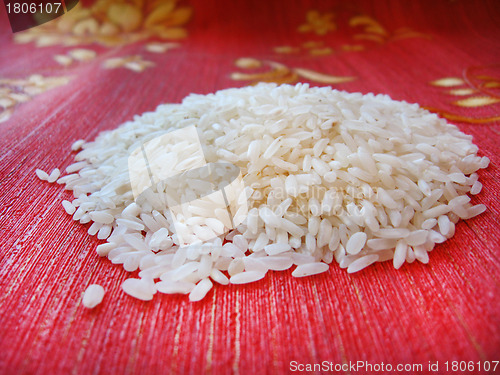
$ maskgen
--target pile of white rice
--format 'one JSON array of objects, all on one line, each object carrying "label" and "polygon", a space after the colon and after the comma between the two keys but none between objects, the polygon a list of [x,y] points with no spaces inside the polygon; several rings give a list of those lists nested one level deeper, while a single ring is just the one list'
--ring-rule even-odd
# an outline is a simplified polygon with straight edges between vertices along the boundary
[{"label": "pile of white rice", "polygon": [[[209,95],[190,95],[180,104],[160,105],[155,112],[146,113],[112,131],[103,132],[92,142],[77,141],[74,145],[76,163],[66,168],[67,175],[58,179],[59,170],[49,174],[37,169],[39,178],[60,183],[73,192],[75,200],[63,202],[64,210],[82,224],[92,223],[87,232],[107,242],[97,246],[97,253],[130,272],[140,269],[139,278],[129,278],[123,284],[123,290],[131,296],[149,301],[156,292],[189,294],[190,301],[200,300],[209,292],[214,282],[225,285],[247,283],[264,278],[268,270],[279,271],[295,267],[292,276],[302,277],[327,271],[333,259],[350,273],[359,271],[373,263],[391,260],[396,268],[416,260],[426,264],[433,246],[453,236],[458,219],[468,219],[485,211],[485,205],[471,205],[468,194],[478,194],[482,186],[475,171],[488,166],[489,159],[479,156],[471,137],[415,104],[393,101],[389,96],[340,92],[329,87],[311,88],[306,84],[288,85],[260,84],[253,87],[223,90]],[[146,202],[133,199],[127,160],[131,153],[143,144],[167,132],[193,125],[198,128],[206,162],[229,162],[240,168],[246,188],[249,211],[246,220],[236,228],[204,245],[180,246],[167,207],[156,209]],[[222,225],[215,217],[196,222],[208,229]],[[86,297],[94,305],[102,300],[102,291],[97,298]]]}]

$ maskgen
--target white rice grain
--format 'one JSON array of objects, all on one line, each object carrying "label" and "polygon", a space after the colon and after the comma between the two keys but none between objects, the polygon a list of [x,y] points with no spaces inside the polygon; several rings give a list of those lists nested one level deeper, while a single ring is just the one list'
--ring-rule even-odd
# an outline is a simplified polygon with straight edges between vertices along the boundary
[{"label": "white rice grain", "polygon": [[105,292],[103,287],[97,284],[90,284],[85,291],[82,299],[82,303],[86,308],[90,308],[90,309],[95,307],[102,302]]},{"label": "white rice grain", "polygon": [[230,283],[233,284],[244,284],[254,282],[260,280],[265,277],[266,273],[265,272],[255,271],[249,271],[247,272],[243,272],[235,275],[230,278]]},{"label": "white rice grain", "polygon": [[271,256],[279,254],[287,251],[291,249],[291,246],[288,244],[279,243],[275,243],[273,244],[267,245],[263,248],[267,254]]},{"label": "white rice grain", "polygon": [[74,214],[75,210],[76,212],[76,207],[70,202],[66,200],[63,200],[62,203],[62,205],[66,212],[70,215]]},{"label": "white rice grain", "polygon": [[367,238],[367,237],[366,233],[362,232],[357,232],[359,233],[356,233],[350,237],[347,243],[346,248],[347,253],[352,254],[357,254],[362,250],[365,245]]},{"label": "white rice grain", "polygon": [[259,259],[259,261],[263,263],[267,268],[267,269],[275,271],[282,271],[290,268],[293,264],[293,259],[289,256],[267,256]]},{"label": "white rice grain", "polygon": [[211,270],[210,277],[211,279],[216,282],[222,285],[227,285],[229,284],[229,280],[226,275],[219,270],[221,269],[214,268]]},{"label": "white rice grain", "polygon": [[53,183],[57,181],[59,178],[61,174],[59,169],[57,168],[55,168],[48,177],[47,180],[49,183]]},{"label": "white rice grain", "polygon": [[294,277],[304,277],[321,273],[326,272],[329,268],[328,264],[317,262],[315,263],[308,263],[299,265],[292,273],[293,278]]},{"label": "white rice grain", "polygon": [[482,189],[482,185],[481,182],[477,181],[472,185],[470,192],[471,195],[476,195],[480,193]]},{"label": "white rice grain", "polygon": [[179,281],[174,282],[168,281],[160,281],[155,284],[155,286],[160,293],[169,294],[187,294],[191,292],[194,288],[195,284],[191,282]]},{"label": "white rice grain", "polygon": [[473,218],[474,217],[486,211],[486,206],[483,204],[479,204],[477,205],[476,205],[467,209],[467,219]]},{"label": "white rice grain", "polygon": [[130,278],[125,280],[122,284],[122,288],[124,292],[133,297],[141,300],[146,301],[152,300],[154,293],[154,283],[149,283],[142,279]]},{"label": "white rice grain", "polygon": [[49,177],[49,175],[44,171],[40,169],[36,169],[36,174],[40,180],[45,181],[47,181]]},{"label": "white rice grain", "polygon": [[405,241],[403,240],[399,240],[396,246],[394,254],[393,263],[394,268],[398,269],[402,266],[406,259],[406,256],[408,247]]},{"label": "white rice grain", "polygon": [[367,255],[358,259],[354,261],[348,266],[347,271],[349,273],[353,273],[358,272],[363,269],[376,262],[379,258],[379,256],[375,254],[370,254],[372,255]]},{"label": "white rice grain", "polygon": [[201,280],[191,291],[189,294],[189,301],[194,302],[202,300],[207,294],[213,286],[213,283],[208,278],[204,278],[206,279]]}]

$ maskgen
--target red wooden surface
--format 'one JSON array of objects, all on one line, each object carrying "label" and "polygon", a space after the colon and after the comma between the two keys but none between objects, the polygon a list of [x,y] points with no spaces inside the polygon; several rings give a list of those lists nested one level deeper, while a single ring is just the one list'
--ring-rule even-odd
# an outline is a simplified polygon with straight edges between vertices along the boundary
[{"label": "red wooden surface", "polygon": [[[0,5],[0,79],[24,78],[32,74],[72,77],[70,82],[16,106],[11,118],[0,124],[0,373],[7,374],[235,373],[246,374],[291,372],[290,362],[305,363],[364,361],[372,363],[423,364],[423,373],[428,373],[428,363],[439,361],[439,373],[446,373],[445,361],[476,361],[500,360],[499,243],[499,162],[500,103],[469,107],[453,104],[464,98],[449,93],[452,88],[429,84],[444,77],[485,76],[493,82],[500,80],[500,7],[497,1],[380,2],[367,1],[350,4],[301,0],[291,2],[189,1],[194,15],[185,28],[190,35],[178,47],[160,55],[144,50],[145,41],[119,46],[84,45],[98,52],[95,59],[61,68],[52,57],[72,49],[59,45],[44,47],[14,43],[4,10]],[[70,195],[58,186],[40,182],[33,173],[38,166],[46,170],[71,164],[70,144],[78,138],[93,139],[101,130],[114,128],[121,123],[164,102],[178,102],[191,92],[206,93],[252,82],[232,80],[231,73],[247,71],[234,65],[242,56],[264,61],[282,62],[290,71],[298,67],[330,75],[357,77],[336,87],[350,91],[387,93],[395,99],[416,102],[452,118],[462,131],[473,135],[481,154],[491,158],[490,167],[479,174],[485,188],[472,202],[487,204],[487,213],[457,225],[456,235],[431,253],[429,265],[407,264],[397,271],[389,264],[381,263],[352,276],[333,263],[327,274],[296,280],[287,272],[271,272],[265,279],[248,286],[216,286],[202,303],[189,303],[185,296],[156,295],[152,302],[137,301],[121,292],[120,284],[130,274],[94,253],[99,241],[86,235],[86,226],[79,225],[66,215],[59,202]],[[380,42],[352,39],[357,29],[349,24],[349,18],[361,14],[369,15],[391,32],[405,26],[423,35]],[[297,31],[310,9],[334,13],[337,29],[324,35]],[[139,73],[123,68],[103,69],[105,59],[137,54],[156,64]],[[102,304],[91,311],[81,306],[81,295],[90,283],[100,283],[108,291]],[[302,44],[310,41],[320,42],[334,51],[317,57]],[[280,46],[300,47],[298,52],[283,55],[273,48]],[[362,44],[362,51],[344,51],[343,45]],[[499,98],[494,84],[482,97]],[[298,78],[316,85],[325,83]]]}]

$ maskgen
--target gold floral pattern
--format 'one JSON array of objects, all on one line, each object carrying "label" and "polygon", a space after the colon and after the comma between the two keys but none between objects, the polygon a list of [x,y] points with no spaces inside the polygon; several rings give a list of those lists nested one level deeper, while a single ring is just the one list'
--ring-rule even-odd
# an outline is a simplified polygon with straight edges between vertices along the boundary
[{"label": "gold floral pattern", "polygon": [[14,112],[16,106],[21,103],[29,101],[35,96],[53,88],[67,84],[71,78],[67,77],[45,77],[38,74],[34,74],[25,79],[0,79],[0,122],[7,121]]},{"label": "gold floral pattern", "polygon": [[[317,72],[312,70],[301,68],[290,68],[284,64],[272,61],[264,61],[252,58],[241,58],[235,61],[235,65],[240,68],[246,70],[259,70],[261,71],[248,73],[246,72],[235,72],[231,74],[231,79],[239,81],[249,81],[253,84],[260,82],[274,82],[279,84],[288,83],[296,83],[300,79],[304,79],[330,85],[343,83],[355,80],[357,77],[343,76],[335,76]],[[267,70],[262,71],[263,68]]]},{"label": "gold floral pattern", "polygon": [[14,38],[16,42],[21,43],[35,42],[37,46],[66,45],[85,45],[96,43],[107,46],[114,46],[132,43],[150,38],[168,39],[181,39],[187,36],[187,31],[183,26],[189,21],[192,11],[190,7],[184,6],[177,6],[177,0],[97,0],[91,7],[84,7],[80,3],[64,16],[34,28],[15,34]]},{"label": "gold floral pattern", "polygon": [[[337,45],[332,42],[331,38],[326,37],[327,33],[337,30],[337,24],[333,21],[335,17],[335,13],[331,12],[321,13],[317,10],[312,9],[306,13],[306,23],[300,25],[296,30],[300,33],[312,33],[322,38],[319,40],[311,40],[304,42],[300,45],[289,45],[277,46],[273,48],[274,52],[280,54],[297,54],[305,52],[312,56],[322,56],[331,55],[335,53],[354,52],[362,51],[373,42],[380,44],[408,38],[430,38],[430,36],[416,31],[407,27],[402,27],[391,31],[380,22],[368,15],[355,15],[346,18],[350,30],[342,29],[353,41]],[[325,44],[326,39],[331,43]]]},{"label": "gold floral pattern", "polygon": [[312,32],[318,35],[324,35],[331,31],[335,31],[337,28],[336,24],[333,21],[334,17],[334,13],[329,12],[322,14],[317,10],[309,10],[306,14],[306,22],[299,26],[297,30],[302,33]]},{"label": "gold floral pattern", "polygon": [[[464,70],[462,77],[444,77],[430,82],[430,85],[446,91],[444,92],[456,98],[450,103],[455,106],[469,109],[482,107],[497,108],[500,101],[500,78],[495,76],[495,71],[498,75],[498,65],[493,66],[471,67]],[[453,120],[472,123],[484,123],[500,121],[500,111],[495,111],[494,115],[489,117],[473,118],[463,116],[434,108],[426,108],[441,115],[446,118]]]},{"label": "gold floral pattern", "polygon": [[447,92],[451,95],[461,97],[468,97],[459,99],[453,102],[454,105],[465,107],[473,107],[486,106],[500,103],[500,93],[493,91],[500,88],[500,79],[485,75],[470,75],[466,69],[464,78],[456,77],[446,77],[430,82],[431,85],[444,88],[451,88]]}]

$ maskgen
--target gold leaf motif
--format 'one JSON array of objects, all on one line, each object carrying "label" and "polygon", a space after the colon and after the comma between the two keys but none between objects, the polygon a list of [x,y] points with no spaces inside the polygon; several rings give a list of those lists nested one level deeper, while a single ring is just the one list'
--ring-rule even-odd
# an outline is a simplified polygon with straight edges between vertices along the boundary
[{"label": "gold leaf motif", "polygon": [[306,42],[305,42],[301,45],[305,48],[319,48],[323,46],[324,44],[324,42],[320,41],[308,41]]},{"label": "gold leaf motif", "polygon": [[36,46],[39,47],[43,47],[53,45],[58,40],[57,36],[51,35],[41,35],[36,41]]},{"label": "gold leaf motif", "polygon": [[25,102],[30,100],[31,98],[29,95],[21,93],[12,93],[8,96],[16,102],[19,103]]},{"label": "gold leaf motif", "polygon": [[293,72],[292,72],[285,66],[281,64],[272,62],[270,64],[272,68],[269,72],[253,73],[241,73],[237,72],[232,74],[231,77],[234,80],[240,80],[260,82],[265,82],[288,83],[293,82],[296,76]]},{"label": "gold leaf motif", "polygon": [[259,74],[249,74],[236,72],[231,74],[231,79],[239,81],[253,81],[252,85],[260,82],[273,82],[278,84],[289,83],[294,83],[297,79],[297,75],[292,72],[288,72],[284,74],[278,71],[274,71],[264,74],[265,73]]},{"label": "gold leaf motif", "polygon": [[381,25],[375,20],[371,17],[367,15],[358,15],[360,16],[356,16],[352,17],[349,21],[349,25],[352,27],[355,27],[360,25],[379,26]]},{"label": "gold leaf motif", "polygon": [[119,28],[115,25],[112,23],[108,22],[104,22],[101,26],[99,32],[102,35],[115,35],[120,32]]},{"label": "gold leaf motif", "polygon": [[131,55],[133,56],[118,57],[105,60],[103,66],[107,69],[114,69],[122,67],[131,70],[135,72],[142,72],[149,67],[154,66],[154,62],[143,60],[142,56],[138,55]]},{"label": "gold leaf motif", "polygon": [[140,9],[131,5],[124,3],[126,4],[114,4],[109,7],[107,14],[110,21],[119,27],[126,32],[130,32],[138,29],[141,24],[142,20],[142,14]]},{"label": "gold leaf motif", "polygon": [[187,22],[190,18],[192,14],[192,12],[191,8],[185,7],[184,8],[180,8],[171,13],[170,17],[168,19],[168,25],[171,26],[178,26],[182,25]]},{"label": "gold leaf motif", "polygon": [[[79,22],[75,25],[74,25],[72,30],[74,34],[80,36],[87,35],[91,35],[97,33],[99,26],[96,20],[91,18],[89,19],[85,19]],[[48,44],[49,45],[52,43]]]},{"label": "gold leaf motif", "polygon": [[7,108],[12,106],[15,105],[15,101],[11,98],[7,96],[2,96],[4,97],[0,97],[0,107]]},{"label": "gold leaf motif", "polygon": [[17,43],[23,44],[32,42],[33,41],[37,38],[36,37],[34,34],[26,33],[17,33],[15,34],[14,35],[14,41]]},{"label": "gold leaf motif", "polygon": [[7,121],[11,116],[13,114],[13,110],[12,109],[8,109],[1,112],[0,113],[0,123]]},{"label": "gold leaf motif", "polygon": [[458,89],[453,89],[448,92],[452,95],[459,96],[464,96],[473,94],[477,91],[475,89],[469,88],[460,88]]},{"label": "gold leaf motif", "polygon": [[79,3],[72,11],[65,14],[64,17],[57,18],[56,26],[57,30],[64,33],[68,33],[71,32],[75,24],[79,21],[87,19],[91,16],[90,10],[83,8]]},{"label": "gold leaf motif", "polygon": [[300,48],[289,46],[278,46],[273,48],[276,53],[287,54],[298,53],[300,50]]},{"label": "gold leaf motif", "polygon": [[362,45],[358,44],[359,45],[343,45],[341,46],[342,50],[347,51],[361,51],[365,49],[366,48]]},{"label": "gold leaf motif", "polygon": [[155,26],[153,29],[158,36],[164,39],[181,39],[187,37],[187,32],[184,28],[167,27],[160,25],[159,26]]},{"label": "gold leaf motif", "polygon": [[500,81],[491,81],[484,83],[483,87],[486,88],[500,88]]},{"label": "gold leaf motif", "polygon": [[431,85],[442,87],[449,87],[460,86],[465,84],[465,82],[463,79],[456,77],[445,77],[447,78],[443,78],[430,82]]},{"label": "gold leaf motif", "polygon": [[[119,46],[123,44],[123,40],[120,36],[116,35],[100,35],[94,40],[100,44],[109,47],[115,46]],[[73,45],[79,44],[78,41]],[[132,41],[132,37],[129,41],[130,42]]]},{"label": "gold leaf motif", "polygon": [[362,15],[358,16],[350,18],[349,25],[352,27],[361,26],[365,26],[365,32],[379,34],[383,36],[387,36],[388,34],[387,30],[377,21],[371,17],[367,15]]},{"label": "gold leaf motif", "polygon": [[95,58],[96,56],[96,52],[92,50],[80,48],[76,49],[75,49],[68,52],[68,55],[72,58],[78,61],[89,61]]},{"label": "gold leaf motif", "polygon": [[449,120],[454,121],[475,124],[483,124],[495,122],[500,121],[500,116],[487,117],[481,118],[475,118],[467,117],[455,114],[435,108],[431,107],[422,107],[425,109]]},{"label": "gold leaf motif", "polygon": [[379,24],[375,24],[377,25],[372,25],[365,28],[365,32],[370,33],[379,34],[383,36],[385,36],[387,35],[387,31]]},{"label": "gold leaf motif", "polygon": [[500,102],[500,98],[498,98],[487,96],[478,96],[474,97],[471,97],[464,99],[459,100],[453,103],[453,104],[464,107],[474,107],[485,106],[495,104]]},{"label": "gold leaf motif", "polygon": [[68,52],[67,55],[56,55],[53,57],[56,62],[61,65],[66,67],[72,64],[75,60],[77,61],[86,62],[94,59],[97,55],[95,51],[89,49],[77,48],[79,49],[74,49]]},{"label": "gold leaf motif", "polygon": [[328,84],[335,84],[347,82],[357,79],[354,77],[346,77],[334,76],[316,72],[311,70],[299,68],[294,68],[294,72],[303,77],[310,80]]},{"label": "gold leaf motif", "polygon": [[496,80],[498,79],[489,75],[479,74],[480,75],[476,75],[476,77],[477,79],[487,81]]},{"label": "gold leaf motif", "polygon": [[63,66],[70,66],[73,61],[74,60],[70,57],[65,55],[56,55],[52,58],[59,64]]},{"label": "gold leaf motif", "polygon": [[319,56],[330,55],[334,52],[333,51],[330,47],[326,47],[324,48],[316,49],[312,49],[310,50],[310,54],[314,56]]},{"label": "gold leaf motif", "polygon": [[148,52],[157,53],[163,53],[171,49],[179,47],[181,45],[178,43],[160,43],[154,42],[156,43],[150,43],[145,46],[145,48]]},{"label": "gold leaf motif", "polygon": [[128,69],[136,72],[140,72],[144,71],[147,67],[145,64],[133,61],[123,64],[125,65],[123,66]]},{"label": "gold leaf motif", "polygon": [[252,58],[240,58],[235,61],[235,65],[238,67],[246,69],[253,69],[258,68],[262,66],[262,64],[259,60]]},{"label": "gold leaf motif", "polygon": [[383,43],[385,42],[385,38],[375,34],[357,34],[353,36],[353,39],[358,40],[369,40],[374,41],[378,43]]},{"label": "gold leaf motif", "polygon": [[416,38],[420,38],[431,39],[431,36],[421,33],[414,31],[397,32],[399,31],[398,29],[395,33],[391,38],[392,41],[399,40],[399,39]]},{"label": "gold leaf motif", "polygon": [[169,2],[165,2],[167,3],[161,5],[152,11],[147,17],[144,23],[146,27],[149,27],[162,22],[171,13],[175,7],[175,2],[171,1]]},{"label": "gold leaf motif", "polygon": [[259,80],[260,76],[259,74],[252,74],[237,72],[232,72],[230,76],[232,80],[240,81],[244,81]]},{"label": "gold leaf motif", "polygon": [[125,64],[127,59],[119,57],[117,58],[112,58],[105,60],[104,65],[105,68],[110,69],[118,68]]}]

